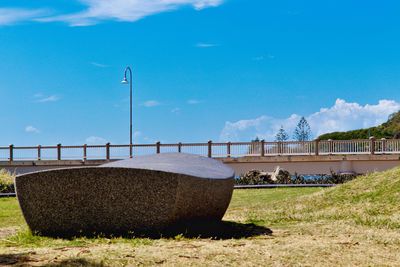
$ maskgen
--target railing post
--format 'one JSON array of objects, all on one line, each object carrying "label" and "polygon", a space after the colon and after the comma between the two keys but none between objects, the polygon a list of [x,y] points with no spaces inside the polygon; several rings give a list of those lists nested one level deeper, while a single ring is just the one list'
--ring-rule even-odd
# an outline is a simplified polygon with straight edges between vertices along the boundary
[{"label": "railing post", "polygon": [[328,139],[329,145],[329,154],[332,154],[333,152],[333,140],[332,139]]},{"label": "railing post", "polygon": [[61,144],[59,144],[61,143],[57,144],[57,160],[61,160]]},{"label": "railing post", "polygon": [[156,153],[159,154],[160,152],[160,142],[158,142],[160,141],[156,142]]},{"label": "railing post", "polygon": [[282,153],[282,142],[281,141],[277,141],[277,145],[278,155],[281,155]]},{"label": "railing post", "polygon": [[383,155],[386,151],[386,139],[385,138],[381,138],[382,144],[382,153]]},{"label": "railing post", "polygon": [[11,144],[9,146],[9,161],[12,162],[13,160],[13,150],[14,146],[15,145]]},{"label": "railing post", "polygon": [[41,159],[41,145],[38,145],[37,152],[37,158],[39,162]]},{"label": "railing post", "polygon": [[319,154],[319,140],[317,137],[314,141],[315,149],[315,155],[318,156]]},{"label": "railing post", "polygon": [[133,144],[130,144],[129,147],[129,157],[132,158],[133,156]]},{"label": "railing post", "polygon": [[178,144],[178,152],[181,153],[182,144],[180,141]]},{"label": "railing post", "polygon": [[368,139],[370,139],[370,153],[371,155],[375,154],[375,140],[374,136],[372,136]]},{"label": "railing post", "polygon": [[83,147],[83,161],[86,161],[87,159],[87,144],[84,144]]},{"label": "railing post", "polygon": [[110,160],[110,144],[108,141],[106,144],[106,160]]},{"label": "railing post", "polygon": [[211,158],[212,156],[212,142],[210,139],[208,142],[208,157]]},{"label": "railing post", "polygon": [[265,141],[263,138],[260,143],[261,145],[261,154],[260,154],[262,157],[265,156],[265,145],[264,147],[265,143]]},{"label": "railing post", "polygon": [[230,157],[231,155],[231,142],[227,142],[227,157]]}]

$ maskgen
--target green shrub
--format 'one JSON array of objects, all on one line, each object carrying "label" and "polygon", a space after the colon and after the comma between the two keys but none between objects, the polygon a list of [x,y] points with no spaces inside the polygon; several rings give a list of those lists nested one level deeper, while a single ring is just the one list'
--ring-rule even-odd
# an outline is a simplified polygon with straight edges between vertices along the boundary
[{"label": "green shrub", "polygon": [[256,170],[252,170],[242,175],[236,179],[235,180],[235,184],[240,185],[253,185],[268,184],[272,184],[273,182],[270,175],[265,172],[260,171]]},{"label": "green shrub", "polygon": [[283,170],[272,180],[271,173],[263,171],[256,170],[252,170],[234,180],[236,185],[251,185],[274,184],[341,184],[351,180],[357,177],[357,174],[339,174],[332,172],[329,174],[312,175],[312,177],[305,175],[298,175],[296,172],[295,175],[290,175],[289,172]]},{"label": "green shrub", "polygon": [[11,174],[8,170],[4,169],[0,169],[0,193],[13,193],[15,192],[14,183],[14,178],[15,174]]},{"label": "green shrub", "polygon": [[342,184],[354,179],[359,175],[355,174],[338,174],[334,172],[329,173],[331,174],[325,174],[313,175],[313,178],[311,179],[306,176],[300,175],[295,174],[292,178],[288,183],[297,184]]},{"label": "green shrub", "polygon": [[379,139],[383,138],[388,139],[400,139],[400,110],[398,112],[391,114],[386,122],[378,126],[368,128],[364,129],[353,130],[344,132],[337,132],[327,133],[322,135],[317,138],[320,140],[327,140],[331,139],[334,140],[346,140],[363,139],[367,139],[371,136],[374,136],[375,139]]}]

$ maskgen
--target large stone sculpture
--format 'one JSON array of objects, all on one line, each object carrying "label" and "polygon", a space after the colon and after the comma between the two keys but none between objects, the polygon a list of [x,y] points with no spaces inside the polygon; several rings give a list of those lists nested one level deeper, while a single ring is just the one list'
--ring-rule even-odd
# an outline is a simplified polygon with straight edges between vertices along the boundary
[{"label": "large stone sculpture", "polygon": [[83,233],[115,233],[122,234],[130,232],[155,232],[160,231],[178,222],[197,220],[221,220],[229,204],[233,190],[234,178],[234,173],[231,168],[215,160],[194,155],[178,153],[166,153],[118,161],[95,167],[84,167],[35,172],[18,176],[15,179],[17,197],[24,217],[31,230],[40,234],[53,236],[76,235]]}]

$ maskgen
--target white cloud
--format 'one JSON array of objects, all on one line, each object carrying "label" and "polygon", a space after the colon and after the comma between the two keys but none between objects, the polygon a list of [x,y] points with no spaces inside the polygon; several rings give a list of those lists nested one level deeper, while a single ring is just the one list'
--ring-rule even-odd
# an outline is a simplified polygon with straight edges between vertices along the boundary
[{"label": "white cloud", "polygon": [[177,107],[173,109],[170,111],[173,113],[179,113],[180,109],[180,108]]},{"label": "white cloud", "polygon": [[266,59],[266,58],[271,60],[275,58],[275,56],[269,54],[266,56],[261,56],[253,57],[252,60],[257,61],[261,61],[265,59]]},{"label": "white cloud", "polygon": [[43,22],[54,21],[61,21],[66,22],[72,26],[86,26],[96,24],[105,20],[109,20],[133,22],[150,15],[168,11],[175,10],[183,6],[193,6],[196,10],[200,10],[204,8],[219,6],[224,0],[112,0],[114,1],[106,0],[78,0],[88,8],[86,10],[76,13],[38,19]]},{"label": "white cloud", "polygon": [[[51,96],[39,99],[38,102],[42,102],[40,103],[47,102],[51,102],[58,101],[60,98],[55,95],[53,95]],[[41,97],[41,95],[35,95],[35,97]]]},{"label": "white cloud", "polygon": [[264,56],[259,56],[257,57],[256,57],[251,58],[255,61],[260,61],[264,60]]},{"label": "white cloud", "polygon": [[193,100],[188,100],[187,103],[190,104],[197,104],[201,103],[201,101],[192,99]]},{"label": "white cloud", "polygon": [[152,107],[160,105],[161,104],[157,101],[153,100],[150,100],[145,102],[144,101],[143,106],[148,107]]},{"label": "white cloud", "polygon": [[104,68],[108,67],[109,66],[104,64],[93,62],[89,63],[92,64],[92,65],[97,67]]},{"label": "white cloud", "polygon": [[105,139],[101,137],[93,136],[89,136],[91,137],[86,138],[86,143],[89,144],[93,145],[94,144],[105,144],[107,142],[106,139]]},{"label": "white cloud", "polygon": [[[389,115],[400,109],[400,104],[392,100],[381,100],[375,105],[368,105],[363,106],[357,103],[349,103],[341,99],[337,99],[334,105],[329,108],[322,108],[317,112],[305,117],[310,125],[312,132],[314,138],[325,133],[337,131],[344,131],[376,126],[386,121]],[[248,141],[257,136],[266,140],[272,141],[281,125],[288,132],[291,137],[294,130],[301,116],[293,113],[290,117],[282,119],[266,116],[262,116],[258,118],[233,122],[227,121],[220,135],[220,141]]]},{"label": "white cloud", "polygon": [[208,47],[213,47],[218,46],[217,44],[205,43],[198,43],[194,46],[199,47],[203,47],[201,48]]},{"label": "white cloud", "polygon": [[26,126],[25,131],[28,132],[36,133],[40,133],[40,131],[36,128],[32,126]]},{"label": "white cloud", "polygon": [[139,131],[135,131],[133,134],[133,139],[135,139],[142,135],[143,134]]},{"label": "white cloud", "polygon": [[26,21],[31,21],[49,14],[47,10],[43,9],[32,9],[12,8],[0,8],[0,25],[11,25],[19,22]]},{"label": "white cloud", "polygon": [[154,144],[157,140],[153,138],[150,138],[144,134],[140,131],[135,131],[133,134],[133,140],[134,144],[150,144],[148,143]]}]

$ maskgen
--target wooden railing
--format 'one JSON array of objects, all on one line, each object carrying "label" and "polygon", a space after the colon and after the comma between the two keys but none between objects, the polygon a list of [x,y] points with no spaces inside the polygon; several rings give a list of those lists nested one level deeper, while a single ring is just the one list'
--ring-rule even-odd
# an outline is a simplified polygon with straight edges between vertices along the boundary
[{"label": "wooden railing", "polygon": [[132,145],[132,155],[130,153],[130,145],[114,145],[109,143],[102,145],[65,146],[58,144],[55,146],[45,146],[21,147],[11,145],[7,147],[0,147],[0,161],[47,160],[73,160],[116,159],[122,159],[137,156],[160,153],[173,152],[189,153],[194,154],[211,157],[232,157],[255,156],[299,155],[319,155],[342,154],[373,154],[400,153],[400,139],[383,139],[377,140],[371,138],[367,140],[334,140],[322,141],[316,140],[312,141],[266,142],[262,140],[259,142],[238,142],[216,143],[210,141],[206,143],[192,143],[162,144],[158,142],[154,144],[138,144]]}]

